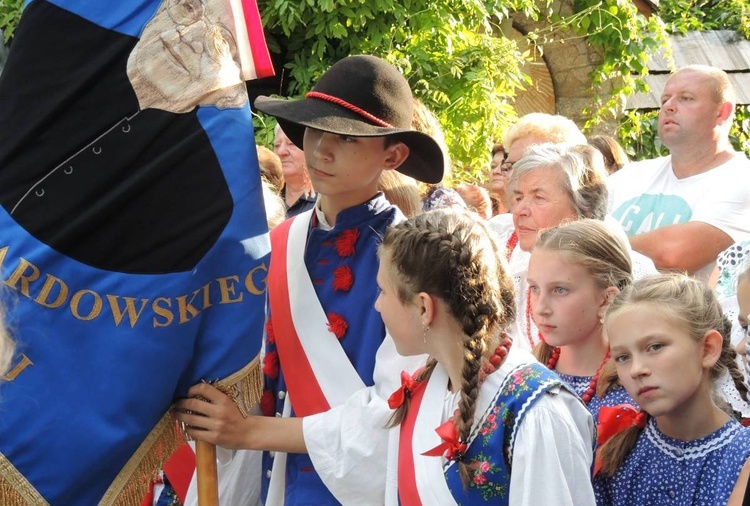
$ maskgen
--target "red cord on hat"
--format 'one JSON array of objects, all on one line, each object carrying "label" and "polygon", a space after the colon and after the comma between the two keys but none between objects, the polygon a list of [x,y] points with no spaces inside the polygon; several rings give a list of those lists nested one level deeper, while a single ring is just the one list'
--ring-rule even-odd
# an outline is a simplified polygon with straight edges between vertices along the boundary
[{"label": "red cord on hat", "polygon": [[337,104],[358,114],[369,120],[379,126],[387,128],[394,128],[392,125],[360,108],[342,99],[326,94],[318,92],[310,92],[306,94],[306,98],[317,98]]}]

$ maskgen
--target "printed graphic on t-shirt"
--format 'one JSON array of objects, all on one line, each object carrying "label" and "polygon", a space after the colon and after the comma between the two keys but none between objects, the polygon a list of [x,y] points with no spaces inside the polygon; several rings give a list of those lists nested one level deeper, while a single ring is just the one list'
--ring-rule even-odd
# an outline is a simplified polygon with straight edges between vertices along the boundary
[{"label": "printed graphic on t-shirt", "polygon": [[627,201],[622,204],[613,212],[613,216],[618,220],[629,237],[648,232],[661,227],[689,221],[692,215],[692,210],[684,199],[675,195],[653,194],[644,194]]}]

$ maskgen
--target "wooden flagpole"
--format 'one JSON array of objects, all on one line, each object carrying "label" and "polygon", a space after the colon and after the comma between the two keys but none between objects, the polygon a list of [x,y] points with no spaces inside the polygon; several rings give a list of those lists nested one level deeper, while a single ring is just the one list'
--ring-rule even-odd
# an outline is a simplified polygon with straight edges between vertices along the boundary
[{"label": "wooden flagpole", "polygon": [[196,462],[197,482],[198,506],[219,506],[218,493],[218,480],[216,458],[216,446],[202,441],[196,441]]}]

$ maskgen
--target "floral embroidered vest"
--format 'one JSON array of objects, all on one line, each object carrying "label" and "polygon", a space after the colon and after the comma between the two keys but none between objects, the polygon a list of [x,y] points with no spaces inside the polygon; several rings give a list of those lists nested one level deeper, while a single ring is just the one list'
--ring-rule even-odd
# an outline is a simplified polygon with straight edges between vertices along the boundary
[{"label": "floral embroidered vest", "polygon": [[[497,505],[508,504],[513,448],[517,432],[526,413],[544,393],[554,387],[566,387],[556,375],[541,365],[536,363],[520,365],[503,378],[495,396],[495,400],[481,416],[481,422],[473,428],[469,441],[471,442],[463,462],[470,463],[473,469],[469,486],[464,490],[459,474],[458,467],[454,462],[448,462],[445,472],[446,481],[458,505],[491,502]],[[495,387],[489,381],[482,388]]]}]

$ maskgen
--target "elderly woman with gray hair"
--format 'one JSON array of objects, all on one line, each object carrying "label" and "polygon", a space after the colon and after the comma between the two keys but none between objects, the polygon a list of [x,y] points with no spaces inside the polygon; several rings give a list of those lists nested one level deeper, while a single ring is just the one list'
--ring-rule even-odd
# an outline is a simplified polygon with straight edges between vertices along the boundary
[{"label": "elderly woman with gray hair", "polygon": [[[507,257],[516,288],[517,317],[513,331],[515,345],[531,351],[540,340],[539,332],[530,315],[526,276],[531,252],[540,232],[567,222],[586,218],[606,221],[615,232],[625,235],[618,223],[608,220],[606,214],[607,204],[606,171],[601,154],[592,147],[586,145],[548,144],[532,146],[514,165],[508,185],[510,193],[511,214],[497,216],[488,222],[506,245]],[[634,279],[658,272],[647,257],[631,251]]]}]

